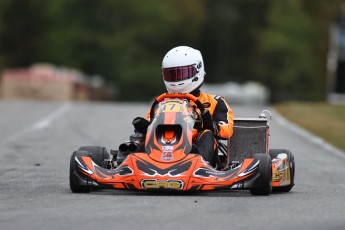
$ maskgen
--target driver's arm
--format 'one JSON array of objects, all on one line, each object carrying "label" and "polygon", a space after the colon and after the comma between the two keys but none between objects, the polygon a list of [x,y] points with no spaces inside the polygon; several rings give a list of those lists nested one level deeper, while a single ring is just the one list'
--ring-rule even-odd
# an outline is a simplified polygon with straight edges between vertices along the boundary
[{"label": "driver's arm", "polygon": [[226,102],[223,97],[218,97],[214,99],[218,102],[216,106],[212,117],[214,122],[216,125],[218,130],[215,130],[215,135],[216,135],[223,139],[228,139],[232,136],[233,132],[233,127],[234,121],[233,123],[234,118],[232,109],[230,107]]}]

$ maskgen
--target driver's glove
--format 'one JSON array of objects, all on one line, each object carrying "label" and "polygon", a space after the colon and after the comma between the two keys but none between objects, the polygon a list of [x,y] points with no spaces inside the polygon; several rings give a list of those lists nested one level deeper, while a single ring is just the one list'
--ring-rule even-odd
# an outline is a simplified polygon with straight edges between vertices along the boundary
[{"label": "driver's glove", "polygon": [[136,117],[132,122],[133,125],[136,131],[143,134],[146,134],[148,126],[150,125],[150,122],[144,118],[140,117]]},{"label": "driver's glove", "polygon": [[201,115],[203,122],[203,129],[207,129],[213,132],[213,134],[215,130],[214,129],[213,120],[211,115],[209,111],[210,110],[205,109],[203,113]]}]

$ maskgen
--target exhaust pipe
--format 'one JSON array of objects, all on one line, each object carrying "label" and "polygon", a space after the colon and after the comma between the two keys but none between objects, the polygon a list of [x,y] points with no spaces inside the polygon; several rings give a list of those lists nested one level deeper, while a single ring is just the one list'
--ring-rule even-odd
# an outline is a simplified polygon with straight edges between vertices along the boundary
[{"label": "exhaust pipe", "polygon": [[128,154],[136,152],[138,149],[138,145],[136,143],[130,142],[126,142],[121,144],[120,144],[119,148],[119,152],[118,152],[116,160],[118,165],[121,164],[128,155]]},{"label": "exhaust pipe", "polygon": [[133,153],[137,151],[138,149],[138,145],[136,143],[130,142],[126,142],[122,144],[119,147],[119,151],[120,151],[124,153]]}]

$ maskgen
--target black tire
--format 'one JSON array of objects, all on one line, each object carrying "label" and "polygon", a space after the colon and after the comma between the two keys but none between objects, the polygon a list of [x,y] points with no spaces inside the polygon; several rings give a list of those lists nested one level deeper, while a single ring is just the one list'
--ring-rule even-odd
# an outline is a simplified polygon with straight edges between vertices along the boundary
[{"label": "black tire", "polygon": [[295,184],[295,179],[294,181],[295,173],[295,164],[294,155],[289,150],[285,149],[270,149],[269,151],[269,155],[270,155],[272,159],[277,157],[278,154],[283,153],[287,154],[287,155],[289,162],[291,182],[291,184],[286,186],[280,187],[274,187],[272,191],[273,192],[279,193],[283,192],[287,192],[291,191],[291,190]]},{"label": "black tire", "polygon": [[91,155],[92,160],[99,166],[101,166],[105,159],[108,159],[109,157],[110,156],[105,147],[95,146],[82,146],[84,147],[80,147],[79,150],[86,151],[90,153]]},{"label": "black tire", "polygon": [[70,173],[69,177],[70,185],[70,189],[75,193],[89,193],[91,189],[91,186],[89,186],[88,181],[88,179],[82,175],[77,171],[77,165],[76,167],[75,157],[78,156],[90,156],[90,153],[85,151],[74,151],[72,155],[70,161]]},{"label": "black tire", "polygon": [[259,168],[258,173],[260,174],[259,181],[258,180],[259,185],[256,187],[250,190],[251,194],[254,195],[266,195],[266,196],[270,195],[270,194],[272,190],[272,166],[271,159],[270,155],[266,154],[256,154],[255,153],[254,158],[259,160]]}]

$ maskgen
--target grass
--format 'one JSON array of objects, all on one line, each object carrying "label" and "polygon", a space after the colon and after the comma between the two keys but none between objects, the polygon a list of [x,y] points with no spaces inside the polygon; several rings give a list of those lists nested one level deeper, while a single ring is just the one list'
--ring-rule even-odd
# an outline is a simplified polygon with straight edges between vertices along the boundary
[{"label": "grass", "polygon": [[273,105],[274,110],[275,109],[286,118],[291,121],[310,131],[311,132],[327,141],[337,147],[345,151],[345,105],[332,105],[325,103],[294,102],[287,102],[289,103],[284,103]]}]

